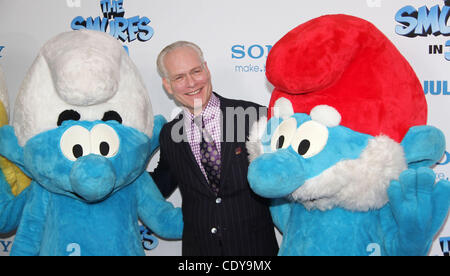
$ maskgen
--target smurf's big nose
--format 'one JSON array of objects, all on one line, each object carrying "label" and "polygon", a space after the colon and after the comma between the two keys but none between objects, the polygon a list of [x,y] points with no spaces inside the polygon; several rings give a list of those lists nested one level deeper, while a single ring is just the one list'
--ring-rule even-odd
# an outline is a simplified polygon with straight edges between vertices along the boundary
[{"label": "smurf's big nose", "polygon": [[289,151],[289,149],[283,149],[272,153],[267,153],[262,155],[257,158],[250,164],[248,172],[248,180],[253,191],[259,195],[268,198],[278,198],[286,196],[293,192],[304,183],[305,179],[304,169],[302,164],[298,159],[297,154]]},{"label": "smurf's big nose", "polygon": [[112,165],[108,159],[98,155],[90,154],[89,155],[78,158],[71,170],[70,179],[73,191],[76,195],[88,202],[95,202],[100,201],[107,197],[114,189],[116,178]]}]

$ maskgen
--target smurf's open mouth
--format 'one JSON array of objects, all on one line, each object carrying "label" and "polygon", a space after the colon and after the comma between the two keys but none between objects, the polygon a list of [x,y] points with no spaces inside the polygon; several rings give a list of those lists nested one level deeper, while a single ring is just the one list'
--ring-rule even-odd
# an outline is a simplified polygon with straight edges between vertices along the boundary
[{"label": "smurf's open mouth", "polygon": [[84,201],[85,199],[81,196],[78,194],[74,192],[70,192],[70,194],[74,195],[75,197],[79,198],[79,199]]},{"label": "smurf's open mouth", "polygon": [[303,203],[310,202],[312,203],[317,201],[320,200],[325,199],[329,199],[332,197],[328,196],[322,196],[324,197],[320,197],[304,200],[302,200]]}]

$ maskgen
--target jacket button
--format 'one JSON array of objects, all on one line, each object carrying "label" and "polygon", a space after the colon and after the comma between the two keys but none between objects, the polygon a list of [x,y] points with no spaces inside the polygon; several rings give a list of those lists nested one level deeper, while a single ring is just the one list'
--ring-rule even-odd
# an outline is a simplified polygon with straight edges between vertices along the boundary
[{"label": "jacket button", "polygon": [[217,198],[216,199],[216,204],[220,204],[222,201],[223,200],[219,197]]},{"label": "jacket button", "polygon": [[212,235],[213,234],[216,234],[217,232],[217,228],[213,227],[211,230]]}]

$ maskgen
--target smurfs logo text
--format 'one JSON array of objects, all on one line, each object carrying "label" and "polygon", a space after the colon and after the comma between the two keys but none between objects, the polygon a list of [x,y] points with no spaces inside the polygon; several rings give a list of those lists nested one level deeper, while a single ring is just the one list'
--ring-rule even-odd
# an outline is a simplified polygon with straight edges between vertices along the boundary
[{"label": "smurfs logo text", "polygon": [[441,237],[439,240],[442,252],[444,256],[450,256],[450,237]]},{"label": "smurfs logo text", "polygon": [[10,249],[12,245],[12,241],[6,240],[0,240],[0,256],[2,252],[3,253],[9,253],[10,251]]},{"label": "smurfs logo text", "polygon": [[151,39],[154,33],[153,27],[147,25],[152,21],[149,18],[145,17],[136,16],[128,18],[124,18],[125,12],[123,5],[123,0],[101,0],[100,5],[103,16],[103,19],[100,16],[95,18],[89,17],[85,19],[81,16],[74,18],[71,23],[71,27],[73,30],[86,29],[98,30],[99,31],[108,32],[116,38],[124,42],[126,41],[131,42],[137,39],[140,41],[147,41]]},{"label": "smurfs logo text", "polygon": [[[433,6],[430,8],[423,6],[417,9],[409,5],[402,8],[395,14],[395,20],[400,24],[395,27],[395,32],[399,35],[410,37],[414,37],[421,36],[425,37],[429,35],[440,36],[450,36],[450,26],[447,25],[450,14],[450,1],[446,0],[442,8],[438,5]],[[447,40],[445,43],[436,45],[429,45],[428,50],[428,54],[443,54],[446,60],[450,61],[450,40]]]}]

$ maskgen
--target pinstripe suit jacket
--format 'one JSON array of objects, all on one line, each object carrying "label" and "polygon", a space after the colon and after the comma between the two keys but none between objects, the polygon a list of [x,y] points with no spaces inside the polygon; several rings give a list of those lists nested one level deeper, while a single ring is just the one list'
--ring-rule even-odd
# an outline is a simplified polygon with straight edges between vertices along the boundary
[{"label": "pinstripe suit jacket", "polygon": [[[193,155],[187,139],[181,141],[174,141],[172,134],[179,131],[178,135],[183,135],[183,112],[176,118],[164,126],[160,135],[160,160],[152,176],[165,197],[171,194],[178,185],[182,198],[182,209],[184,221],[182,252],[184,256],[194,255],[199,256],[266,256],[275,255],[278,251],[278,245],[275,237],[274,228],[268,206],[269,202],[253,193],[250,188],[247,180],[248,156],[245,144],[245,137],[248,137],[249,129],[256,118],[252,116],[243,117],[235,114],[235,108],[239,108],[243,111],[250,107],[259,112],[260,106],[253,103],[223,98],[216,94],[219,98],[223,116],[222,125],[221,159],[222,163],[220,185],[220,190],[217,196],[212,192]],[[237,136],[245,134],[244,138]]]}]

